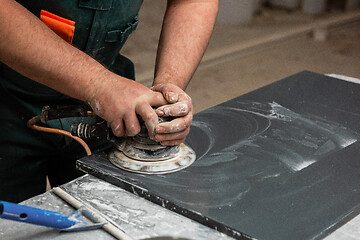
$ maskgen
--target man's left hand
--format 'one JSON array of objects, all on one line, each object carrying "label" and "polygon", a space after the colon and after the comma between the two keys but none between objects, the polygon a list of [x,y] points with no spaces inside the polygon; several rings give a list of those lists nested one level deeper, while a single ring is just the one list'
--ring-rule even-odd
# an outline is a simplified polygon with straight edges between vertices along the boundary
[{"label": "man's left hand", "polygon": [[182,89],[175,85],[170,83],[161,83],[150,88],[154,91],[161,92],[166,100],[170,103],[160,107],[156,109],[156,113],[160,116],[170,116],[176,118],[169,122],[160,123],[156,126],[155,131],[155,140],[159,142],[163,145],[171,146],[174,145],[178,145],[184,141],[190,130],[190,126],[193,116],[193,108],[191,99]]}]

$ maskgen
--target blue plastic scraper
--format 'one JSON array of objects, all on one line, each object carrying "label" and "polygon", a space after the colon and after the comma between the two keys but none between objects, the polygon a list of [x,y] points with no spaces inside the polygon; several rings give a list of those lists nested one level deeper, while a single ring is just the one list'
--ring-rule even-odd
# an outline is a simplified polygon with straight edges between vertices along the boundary
[{"label": "blue plastic scraper", "polygon": [[8,202],[4,201],[0,201],[0,218],[44,226],[60,229],[62,231],[75,231],[93,229],[99,228],[108,222],[101,222],[98,217],[95,216],[84,207],[81,207],[70,216],[66,216],[60,213],[27,206],[22,205]]}]

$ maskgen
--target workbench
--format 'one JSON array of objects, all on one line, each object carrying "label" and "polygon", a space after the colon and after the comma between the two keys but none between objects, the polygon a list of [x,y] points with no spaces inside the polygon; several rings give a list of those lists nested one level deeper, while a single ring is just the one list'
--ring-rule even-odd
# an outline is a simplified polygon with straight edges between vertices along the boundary
[{"label": "workbench", "polygon": [[[99,210],[106,216],[112,219],[121,226],[123,230],[135,239],[162,240],[168,240],[177,239],[181,240],[192,239],[196,240],[205,239],[234,239],[196,222],[154,204],[117,187],[90,175],[86,175],[77,179],[62,186],[67,191],[91,206]],[[0,219],[0,239],[5,240],[25,239],[30,240],[52,239],[61,240],[99,240],[116,239],[102,229],[74,232],[61,232],[55,229],[23,223],[4,220]],[[29,199],[21,203],[25,205],[60,212],[66,215],[72,214],[75,210],[51,191],[45,193]],[[324,239],[327,240],[351,240],[359,239],[360,235],[360,216],[357,216],[346,224]]]},{"label": "workbench", "polygon": [[[274,214],[278,216],[293,217],[288,219],[279,220],[280,225],[287,221],[296,221],[296,214],[302,209],[294,211],[299,203],[313,203],[316,207],[321,206],[321,202],[324,202],[324,207],[335,206],[337,209],[314,209],[314,214],[322,214],[320,219],[324,219],[323,213],[329,212],[330,225],[308,232],[306,236],[317,234],[315,238],[328,240],[337,239],[359,239],[360,213],[360,198],[357,193],[356,182],[360,175],[353,172],[359,166],[355,163],[359,157],[358,153],[360,149],[358,142],[359,133],[358,124],[354,119],[359,118],[359,110],[351,111],[353,106],[360,106],[359,86],[355,83],[360,83],[357,79],[346,78],[347,81],[339,80],[340,76],[327,77],[307,72],[303,72],[289,78],[289,82],[297,82],[294,86],[295,90],[285,85],[289,95],[293,97],[292,101],[300,103],[301,108],[297,108],[296,105],[281,100],[281,98],[288,99],[283,95],[279,97],[277,102],[271,102],[270,98],[265,100],[271,105],[256,104],[258,113],[264,114],[270,109],[261,107],[271,107],[282,110],[281,114],[272,111],[270,117],[281,121],[281,125],[274,124],[272,135],[268,134],[266,138],[280,137],[286,140],[286,136],[279,130],[286,128],[290,114],[295,114],[290,109],[305,111],[309,115],[298,115],[296,126],[309,127],[305,124],[316,122],[320,128],[316,128],[312,125],[311,131],[314,136],[318,134],[320,140],[326,132],[325,126],[332,126],[339,138],[333,138],[335,146],[326,141],[315,151],[314,158],[304,164],[303,160],[300,165],[292,165],[284,160],[291,171],[272,172],[271,176],[256,171],[256,174],[246,176],[246,180],[252,184],[255,193],[249,191],[251,202],[247,201],[246,196],[233,202],[228,208],[233,207],[234,212],[239,211],[240,207],[247,206],[262,210],[264,203],[277,201],[282,204],[282,200],[268,194],[260,199],[255,198],[263,186],[268,187],[269,181],[278,187],[285,186],[286,191],[279,190],[279,196],[286,198],[293,195],[294,199],[291,206],[283,205],[274,207]],[[155,189],[158,179],[161,178],[163,184],[171,184],[178,175],[149,176],[135,175],[121,172],[117,175],[107,174],[105,170],[113,170],[102,155],[95,155],[89,158],[78,160],[78,167],[83,170],[92,174],[81,177],[62,186],[67,192],[94,208],[120,226],[122,230],[135,239],[233,239],[230,237],[214,229],[222,224],[238,230],[236,223],[244,219],[235,220],[233,228],[229,222],[222,222],[221,209],[217,207],[214,212],[211,206],[202,208],[197,207],[209,203],[209,199],[204,200],[203,204],[198,196],[194,198],[195,202],[191,205],[185,204],[187,199],[166,197],[167,190]],[[61,233],[57,230],[22,223],[0,220],[0,239],[114,239],[111,235],[102,230],[93,230],[71,233]],[[311,100],[315,103],[323,101],[328,93],[341,96],[348,90],[351,94],[341,98],[344,110],[332,106],[334,99],[328,99],[329,106],[317,106],[315,112],[306,100],[302,102],[301,98],[304,94],[310,96],[309,90],[309,82],[305,81],[303,90],[296,88],[302,80],[314,77],[315,81],[310,87],[317,89],[323,81],[327,81],[328,85],[318,96],[311,95]],[[27,200],[22,204],[60,212],[69,215],[75,210],[50,191]],[[337,170],[349,176],[344,186],[339,184],[338,188],[334,187],[334,189],[343,189],[344,196],[343,205],[342,200],[336,201],[330,199],[325,205],[324,196],[313,191],[333,192],[326,185],[320,185],[328,181],[332,184],[333,179],[338,180],[342,175],[337,174]],[[259,229],[258,234],[269,234],[263,229],[265,225],[258,224],[261,213],[253,212],[253,215],[243,214],[244,218],[253,217],[253,221],[244,222],[245,231],[241,233],[252,235],[248,233]],[[265,95],[275,89],[281,91],[279,85],[274,84],[270,87],[266,87],[255,95],[247,95],[248,98],[260,95],[263,99],[273,95]],[[308,149],[314,148],[310,141],[300,143],[302,147],[306,146],[303,156],[312,156]],[[195,127],[187,140],[194,148],[194,134],[198,136],[202,134]],[[191,177],[192,171],[201,169],[201,163],[196,162],[185,171]],[[349,118],[345,118],[342,126],[329,120],[341,118],[340,114],[349,114]],[[236,99],[220,106],[234,108],[233,104],[244,103],[243,99]],[[308,121],[310,113],[325,116],[326,122],[317,117]],[[254,138],[251,147],[260,146],[264,142]],[[304,219],[299,218],[299,228],[306,232]],[[170,200],[163,206],[159,206],[158,198],[164,198]],[[247,105],[242,105],[242,112],[249,110],[249,105],[254,112],[253,106],[245,101]],[[200,113],[194,117],[194,124],[199,124],[199,118],[205,116]],[[294,233],[294,239],[314,239],[309,237],[303,238],[298,233]],[[348,158],[344,165],[337,160],[339,156],[343,158]],[[204,195],[209,197],[213,205],[217,200],[210,194]],[[284,229],[273,229],[273,237]],[[268,128],[262,130],[256,129],[261,132],[262,140],[266,137],[262,135]],[[250,168],[249,172],[239,172],[245,175],[255,171]],[[243,155],[252,153],[248,147]],[[325,174],[335,166],[334,173]],[[223,155],[227,160],[235,155]],[[346,143],[339,141],[342,139],[352,140]],[[292,186],[296,184],[301,187],[297,190]],[[264,214],[264,224],[269,216]],[[305,172],[311,172],[311,177],[307,176]],[[223,149],[218,149],[218,153],[223,153]],[[201,149],[195,148],[194,150],[199,153]],[[278,168],[272,165],[271,171]],[[180,210],[173,209],[174,206],[178,206]],[[206,160],[215,161],[215,157]],[[94,176],[101,177],[107,181],[102,180]],[[329,113],[326,109],[334,109]],[[336,190],[332,197],[336,198]],[[190,220],[193,216],[197,221]],[[202,217],[196,219],[196,214]],[[291,232],[284,232],[287,234],[291,236]],[[339,83],[340,89],[335,88]],[[310,195],[298,194],[303,192]],[[237,152],[233,148],[230,152]],[[238,179],[240,186],[242,179]],[[210,225],[213,229],[203,225]],[[298,150],[294,144],[293,149]],[[201,158],[207,154],[202,153]],[[294,184],[287,186],[288,182]],[[192,185],[188,182],[190,190]],[[295,96],[300,91],[300,96]],[[310,178],[314,177],[314,183]],[[317,178],[321,180],[319,185]],[[305,184],[301,185],[305,178]],[[271,227],[278,223],[272,223]],[[341,206],[346,204],[345,209]],[[252,203],[256,206],[248,205]],[[224,212],[227,207],[223,207]],[[327,225],[327,221],[322,221]],[[311,212],[307,216],[311,216]]]},{"label": "workbench", "polygon": [[[233,239],[225,235],[191,220],[152,203],[113,185],[94,177],[90,175],[86,175],[77,179],[62,186],[68,193],[94,208],[98,210],[104,215],[108,217],[120,226],[122,230],[135,239],[229,239]],[[82,240],[115,239],[109,234],[102,229],[74,232],[60,232],[57,230],[45,227],[0,219],[0,239],[67,239]],[[24,201],[22,204],[30,206],[63,213],[63,214],[68,215],[72,214],[75,210],[51,191],[45,193]]]}]

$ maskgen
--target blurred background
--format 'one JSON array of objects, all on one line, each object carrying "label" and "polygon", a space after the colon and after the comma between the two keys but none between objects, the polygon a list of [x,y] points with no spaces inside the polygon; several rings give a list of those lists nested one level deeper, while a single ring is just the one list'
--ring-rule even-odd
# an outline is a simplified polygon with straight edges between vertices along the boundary
[{"label": "blurred background", "polygon": [[[360,79],[360,0],[220,0],[218,16],[214,31],[207,50],[200,65],[186,91],[192,97],[194,106],[196,112],[200,111],[304,70],[325,74],[335,73]],[[159,0],[155,1],[145,0],[139,15],[140,22],[137,29],[129,38],[121,53],[135,62],[136,80],[148,86],[152,84],[157,45],[161,28],[162,19],[166,6],[166,0]]]}]

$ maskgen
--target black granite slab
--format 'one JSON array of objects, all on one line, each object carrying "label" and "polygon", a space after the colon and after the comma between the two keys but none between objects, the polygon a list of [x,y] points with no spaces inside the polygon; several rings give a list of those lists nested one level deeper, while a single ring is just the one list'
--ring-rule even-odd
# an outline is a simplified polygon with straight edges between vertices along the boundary
[{"label": "black granite slab", "polygon": [[343,224],[360,210],[360,120],[360,85],[309,72],[302,72],[199,113],[195,115],[186,143],[194,149],[198,158],[192,166],[179,172],[165,175],[150,176],[125,172],[112,165],[104,154],[93,155],[77,161],[78,168],[165,207],[238,239],[256,238],[261,239],[313,239],[322,238]]}]

